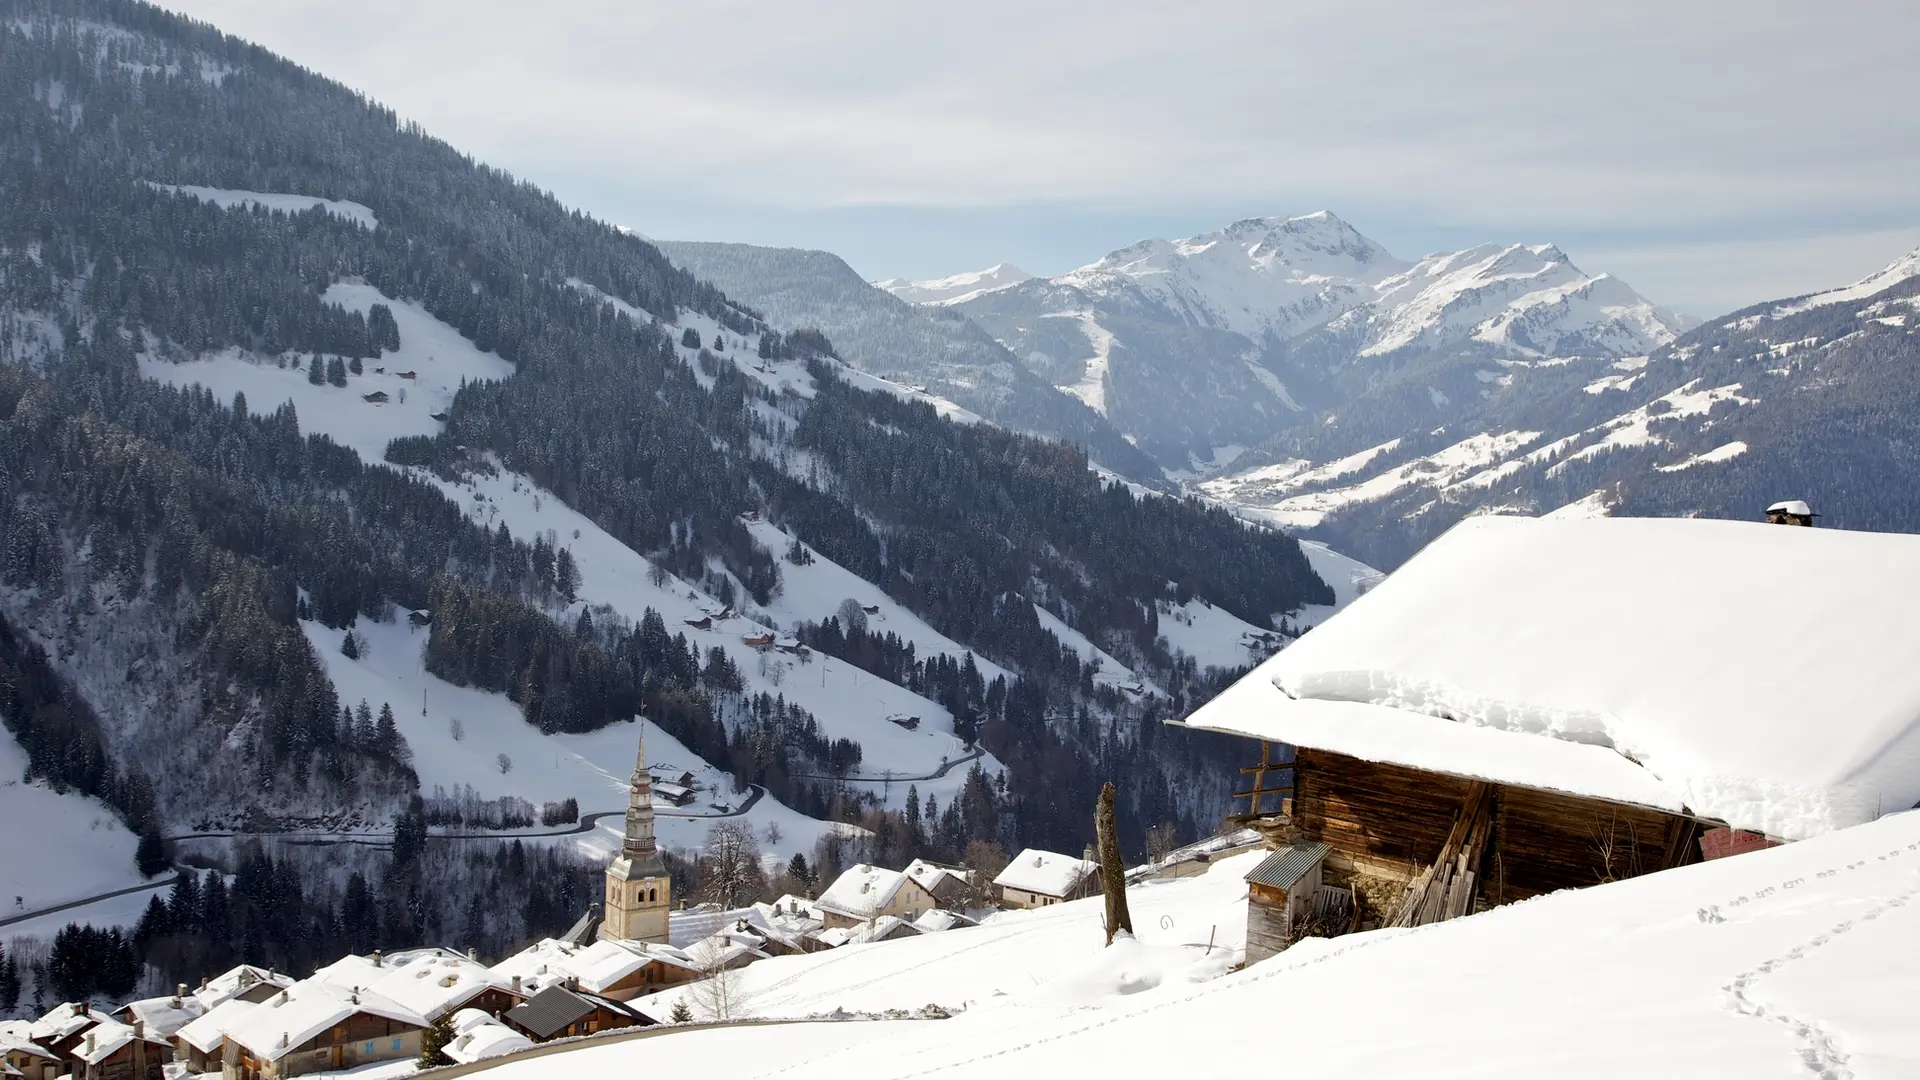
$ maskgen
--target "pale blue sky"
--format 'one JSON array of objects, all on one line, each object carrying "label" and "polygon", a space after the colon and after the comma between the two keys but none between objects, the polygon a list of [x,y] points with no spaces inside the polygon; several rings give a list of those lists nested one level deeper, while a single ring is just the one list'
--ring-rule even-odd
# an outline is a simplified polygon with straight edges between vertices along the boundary
[{"label": "pale blue sky", "polygon": [[573,0],[534,6],[497,0],[166,0],[166,4],[257,42],[378,98],[469,153],[550,188],[566,202],[653,236],[827,248],[868,276],[930,277],[1012,260],[1034,273],[1059,273],[1144,237],[1202,233],[1241,217],[1330,209],[1403,257],[1490,241],[1557,242],[1585,270],[1614,272],[1654,300],[1705,316],[1862,277],[1920,243],[1920,5],[1904,0],[1546,3],[1337,3],[1093,0],[947,5],[870,2],[668,4]]}]

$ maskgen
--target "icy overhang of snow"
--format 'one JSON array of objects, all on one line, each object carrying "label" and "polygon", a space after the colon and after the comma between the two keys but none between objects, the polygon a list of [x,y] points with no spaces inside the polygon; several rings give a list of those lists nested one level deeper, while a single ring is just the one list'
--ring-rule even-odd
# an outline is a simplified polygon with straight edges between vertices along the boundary
[{"label": "icy overhang of snow", "polygon": [[1553,520],[1481,516],[1461,523],[1368,593],[1195,714],[1188,723],[1427,769],[1697,813],[1784,839],[1801,839],[1910,807],[1920,798],[1920,627],[1907,609],[1920,590],[1920,536],[1789,528],[1744,522],[1679,519]]}]

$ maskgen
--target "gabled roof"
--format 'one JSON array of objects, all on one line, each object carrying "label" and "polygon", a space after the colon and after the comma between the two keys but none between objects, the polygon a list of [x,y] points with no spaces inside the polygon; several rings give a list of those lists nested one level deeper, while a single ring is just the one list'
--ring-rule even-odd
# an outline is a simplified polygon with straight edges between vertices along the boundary
[{"label": "gabled roof", "polygon": [[153,1034],[137,1035],[135,1027],[108,1018],[87,1030],[80,1043],[70,1052],[73,1057],[90,1064],[99,1064],[138,1039],[157,1046],[168,1046],[167,1039]]},{"label": "gabled roof", "polygon": [[219,1048],[231,1027],[240,1017],[258,1007],[257,1003],[235,997],[224,1001],[177,1031],[175,1037],[186,1042],[204,1054],[213,1052]]},{"label": "gabled roof", "polygon": [[1063,899],[1079,888],[1089,876],[1098,871],[1098,863],[1067,855],[1030,848],[1022,851],[994,880],[996,886]]},{"label": "gabled roof", "polygon": [[905,868],[904,873],[932,894],[937,896],[946,891],[969,885],[975,872],[962,867],[947,866],[921,859],[915,859]]},{"label": "gabled roof", "polygon": [[283,988],[292,984],[294,980],[290,976],[250,965],[241,964],[206,982],[193,996],[209,1010],[230,999],[262,983],[268,983]]},{"label": "gabled roof", "polygon": [[842,873],[814,904],[821,910],[860,920],[869,919],[896,899],[901,889],[910,888],[926,893],[925,889],[901,872],[866,864],[857,864]]},{"label": "gabled roof", "polygon": [[1920,800],[1920,629],[1911,607],[1920,590],[1920,536],[1692,519],[1543,520],[1480,516],[1455,527],[1366,594],[1189,717],[1187,724],[1431,771],[1690,813],[1789,840],[1803,838],[1910,807]]},{"label": "gabled roof", "polygon": [[30,1023],[23,1021],[0,1022],[0,1053],[15,1052],[25,1053],[51,1061],[58,1060],[52,1052],[32,1039],[29,1033]]},{"label": "gabled roof", "polygon": [[355,1013],[366,1013],[418,1027],[429,1026],[426,1017],[374,992],[354,989],[315,979],[299,982],[234,1019],[227,1036],[257,1057],[267,1060],[277,1060]]},{"label": "gabled roof", "polygon": [[560,986],[552,986],[510,1010],[505,1014],[515,1025],[541,1039],[551,1038],[571,1024],[601,1008],[629,1016],[635,1015],[622,1004],[590,994],[576,992]]},{"label": "gabled roof", "polygon": [[935,908],[923,913],[912,923],[916,929],[924,933],[931,933],[977,926],[977,921],[963,914],[945,909]]},{"label": "gabled roof", "polygon": [[530,1039],[505,1025],[490,1019],[459,1034],[443,1048],[443,1052],[456,1062],[463,1064],[516,1052],[534,1046]]},{"label": "gabled roof", "polygon": [[915,936],[920,932],[915,924],[891,915],[886,915],[853,929],[847,940],[847,944],[859,944],[892,940],[897,938]]},{"label": "gabled roof", "polygon": [[530,995],[563,979],[576,979],[582,989],[589,992],[603,991],[650,963],[655,962],[691,970],[695,966],[682,950],[654,943],[602,940],[580,949],[549,937],[505,959],[490,969],[496,986],[510,987],[512,978],[521,978],[521,993]]},{"label": "gabled roof", "polygon": [[93,1009],[85,1003],[67,1002],[54,1007],[31,1025],[30,1037],[35,1041],[43,1044],[57,1042],[77,1034],[102,1021],[112,1021],[110,1017]]},{"label": "gabled roof", "polygon": [[170,995],[128,1002],[117,1013],[125,1013],[127,1021],[138,1020],[144,1023],[148,1031],[168,1038],[187,1024],[207,1011],[206,1006],[190,995],[176,998]]}]

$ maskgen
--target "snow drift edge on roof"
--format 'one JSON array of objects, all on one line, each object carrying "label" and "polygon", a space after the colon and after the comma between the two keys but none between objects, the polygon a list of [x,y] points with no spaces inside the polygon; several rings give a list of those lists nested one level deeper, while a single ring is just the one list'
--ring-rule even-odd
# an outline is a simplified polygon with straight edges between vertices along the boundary
[{"label": "snow drift edge on roof", "polygon": [[1911,807],[1920,797],[1920,626],[1907,607],[1920,592],[1920,537],[1692,519],[1543,520],[1486,516],[1467,520],[1440,538],[1373,590],[1199,710],[1188,723],[1378,760],[1645,805],[1675,807],[1782,838],[1800,839]]}]

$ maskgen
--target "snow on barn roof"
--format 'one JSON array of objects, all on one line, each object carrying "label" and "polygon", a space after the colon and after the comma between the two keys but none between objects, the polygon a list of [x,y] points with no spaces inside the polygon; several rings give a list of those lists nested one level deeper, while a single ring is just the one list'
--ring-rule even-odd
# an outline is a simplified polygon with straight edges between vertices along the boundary
[{"label": "snow on barn roof", "polygon": [[110,1017],[93,1009],[85,1003],[67,1002],[57,1006],[32,1023],[29,1034],[34,1041],[43,1043],[59,1041],[103,1021],[111,1021]]},{"label": "snow on barn roof", "polygon": [[1022,851],[994,880],[996,886],[1052,897],[1064,898],[1076,890],[1087,877],[1098,870],[1098,863],[1076,857],[1030,848]]},{"label": "snow on barn roof", "polygon": [[1810,517],[1815,516],[1806,502],[1802,500],[1783,500],[1772,504],[1767,508],[1767,512],[1782,512],[1798,516]]},{"label": "snow on barn roof", "polygon": [[1399,765],[1697,814],[1784,839],[1804,838],[1913,806],[1920,797],[1920,627],[1908,608],[1920,589],[1920,536],[1785,528],[1757,523],[1687,519],[1544,520],[1483,516],[1467,520],[1437,540],[1374,589],[1196,712],[1186,723]]},{"label": "snow on barn roof", "polygon": [[904,873],[868,864],[857,864],[841,874],[814,903],[819,909],[855,919],[870,919],[892,901],[909,880]]},{"label": "snow on barn roof", "polygon": [[35,1056],[48,1060],[57,1060],[52,1052],[33,1040],[30,1035],[30,1024],[25,1021],[0,1021],[0,1053],[11,1052],[18,1052]]},{"label": "snow on barn roof", "polygon": [[258,1007],[257,1003],[234,997],[223,1002],[181,1028],[174,1035],[203,1053],[211,1053],[219,1047],[231,1028],[240,1017]]},{"label": "snow on barn roof", "polygon": [[357,991],[325,981],[309,980],[299,982],[234,1019],[227,1036],[259,1058],[275,1061],[356,1013],[366,1013],[422,1028],[430,1022],[418,1013],[380,995],[364,990]]}]

